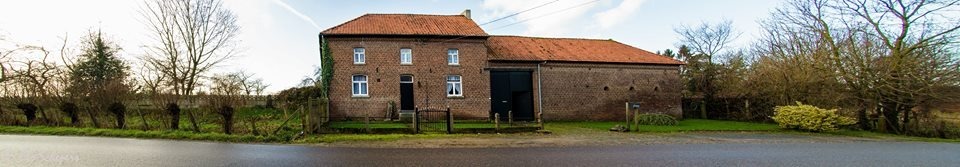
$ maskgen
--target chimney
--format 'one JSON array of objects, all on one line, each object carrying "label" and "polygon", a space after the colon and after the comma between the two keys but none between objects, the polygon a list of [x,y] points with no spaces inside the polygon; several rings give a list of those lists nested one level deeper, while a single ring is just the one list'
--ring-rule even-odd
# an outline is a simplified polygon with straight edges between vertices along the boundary
[{"label": "chimney", "polygon": [[471,19],[471,11],[470,9],[466,9],[460,14],[462,15],[469,19]]}]

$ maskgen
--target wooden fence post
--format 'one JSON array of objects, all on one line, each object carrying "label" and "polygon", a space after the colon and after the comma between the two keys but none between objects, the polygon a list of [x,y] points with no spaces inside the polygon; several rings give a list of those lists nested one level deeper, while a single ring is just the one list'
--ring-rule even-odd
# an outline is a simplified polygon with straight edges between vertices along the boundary
[{"label": "wooden fence post", "polygon": [[627,102],[625,104],[625,125],[627,130],[629,131],[631,129],[630,122],[631,118],[630,113],[630,104],[631,103]]},{"label": "wooden fence post", "polygon": [[513,123],[513,117],[512,110],[508,110],[508,125],[511,125],[512,127]]},{"label": "wooden fence post", "polygon": [[498,133],[500,128],[499,122],[499,118],[500,119],[499,113],[495,113],[494,117],[495,117],[494,121],[495,125],[495,129]]},{"label": "wooden fence post", "polygon": [[414,133],[418,133],[420,132],[419,121],[419,108],[414,107],[416,108],[415,109],[413,117],[413,121]]},{"label": "wooden fence post", "polygon": [[452,134],[453,132],[453,119],[452,114],[450,110],[449,105],[446,109],[447,125],[447,132],[448,134]]}]

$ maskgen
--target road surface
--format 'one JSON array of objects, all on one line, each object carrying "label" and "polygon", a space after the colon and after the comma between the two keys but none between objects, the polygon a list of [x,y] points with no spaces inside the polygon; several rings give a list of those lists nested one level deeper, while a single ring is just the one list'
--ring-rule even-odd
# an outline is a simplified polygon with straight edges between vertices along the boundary
[{"label": "road surface", "polygon": [[0,166],[495,166],[957,166],[960,162],[960,144],[946,143],[896,142],[813,143],[751,144],[688,144],[609,146],[553,147],[539,148],[465,148],[443,149],[353,148],[336,148],[289,145],[238,144],[209,142],[82,137],[13,135],[0,135]]}]

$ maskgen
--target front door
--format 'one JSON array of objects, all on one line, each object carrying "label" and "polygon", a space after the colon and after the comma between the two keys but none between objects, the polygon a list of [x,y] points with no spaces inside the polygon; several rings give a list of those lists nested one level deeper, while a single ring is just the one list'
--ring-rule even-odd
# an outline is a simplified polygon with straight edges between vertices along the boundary
[{"label": "front door", "polygon": [[411,111],[415,109],[414,101],[413,80],[413,76],[411,75],[401,75],[400,78],[400,110],[405,111],[403,110]]},{"label": "front door", "polygon": [[514,120],[523,121],[530,121],[534,120],[533,105],[532,79],[531,72],[527,71],[493,71],[491,74],[491,111],[492,109],[491,117],[495,114],[499,114],[502,121],[503,120],[507,120],[512,110]]}]

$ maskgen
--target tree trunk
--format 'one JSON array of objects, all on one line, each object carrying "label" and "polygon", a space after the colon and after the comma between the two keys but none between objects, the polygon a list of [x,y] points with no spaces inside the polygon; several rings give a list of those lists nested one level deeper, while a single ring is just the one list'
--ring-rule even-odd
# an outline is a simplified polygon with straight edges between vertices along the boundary
[{"label": "tree trunk", "polygon": [[871,130],[870,123],[870,121],[867,115],[867,111],[865,107],[861,107],[857,112],[857,116],[858,122],[857,121],[858,127],[862,130]]},{"label": "tree trunk", "polygon": [[179,106],[175,103],[170,103],[167,105],[167,109],[166,109],[171,118],[170,127],[170,129],[175,130],[179,129],[180,116],[181,112]]},{"label": "tree trunk", "polygon": [[110,104],[111,105],[107,108],[109,109],[111,113],[113,113],[116,119],[116,128],[119,129],[124,129],[125,127],[125,111],[126,109],[124,105],[118,102],[117,102]]},{"label": "tree trunk", "polygon": [[708,119],[707,110],[706,112],[707,103],[706,105],[707,101],[705,100],[701,100],[700,107],[700,115],[701,119]]},{"label": "tree trunk", "polygon": [[219,108],[219,113],[222,117],[224,122],[223,123],[223,132],[226,134],[232,134],[233,125],[234,117],[234,108],[233,108],[229,106],[223,106]]},{"label": "tree trunk", "polygon": [[88,115],[90,116],[91,120],[92,123],[95,128],[100,128],[100,124],[95,113],[92,108],[91,108],[87,110]]},{"label": "tree trunk", "polygon": [[188,112],[188,117],[193,127],[194,132],[200,132],[200,129],[198,123],[194,114],[197,111],[190,111],[192,112]]},{"label": "tree trunk", "polygon": [[259,132],[257,126],[256,127],[257,118],[256,116],[252,116],[250,119],[251,131],[253,135],[259,135]]},{"label": "tree trunk", "polygon": [[910,121],[911,117],[910,116],[912,111],[912,107],[909,107],[905,105],[904,106],[900,108],[902,113],[903,113],[903,117],[900,131],[903,132],[908,132],[909,128],[908,128]]},{"label": "tree trunk", "polygon": [[886,120],[885,123],[886,129],[892,131],[896,134],[901,134],[900,127],[899,122],[900,124],[899,117],[900,112],[898,109],[897,104],[890,102],[886,102],[882,107],[882,114],[885,120]]},{"label": "tree trunk", "polygon": [[140,108],[136,109],[137,113],[140,117],[142,121],[142,129],[145,130],[149,130],[151,129],[147,121],[143,112],[142,112]]}]

